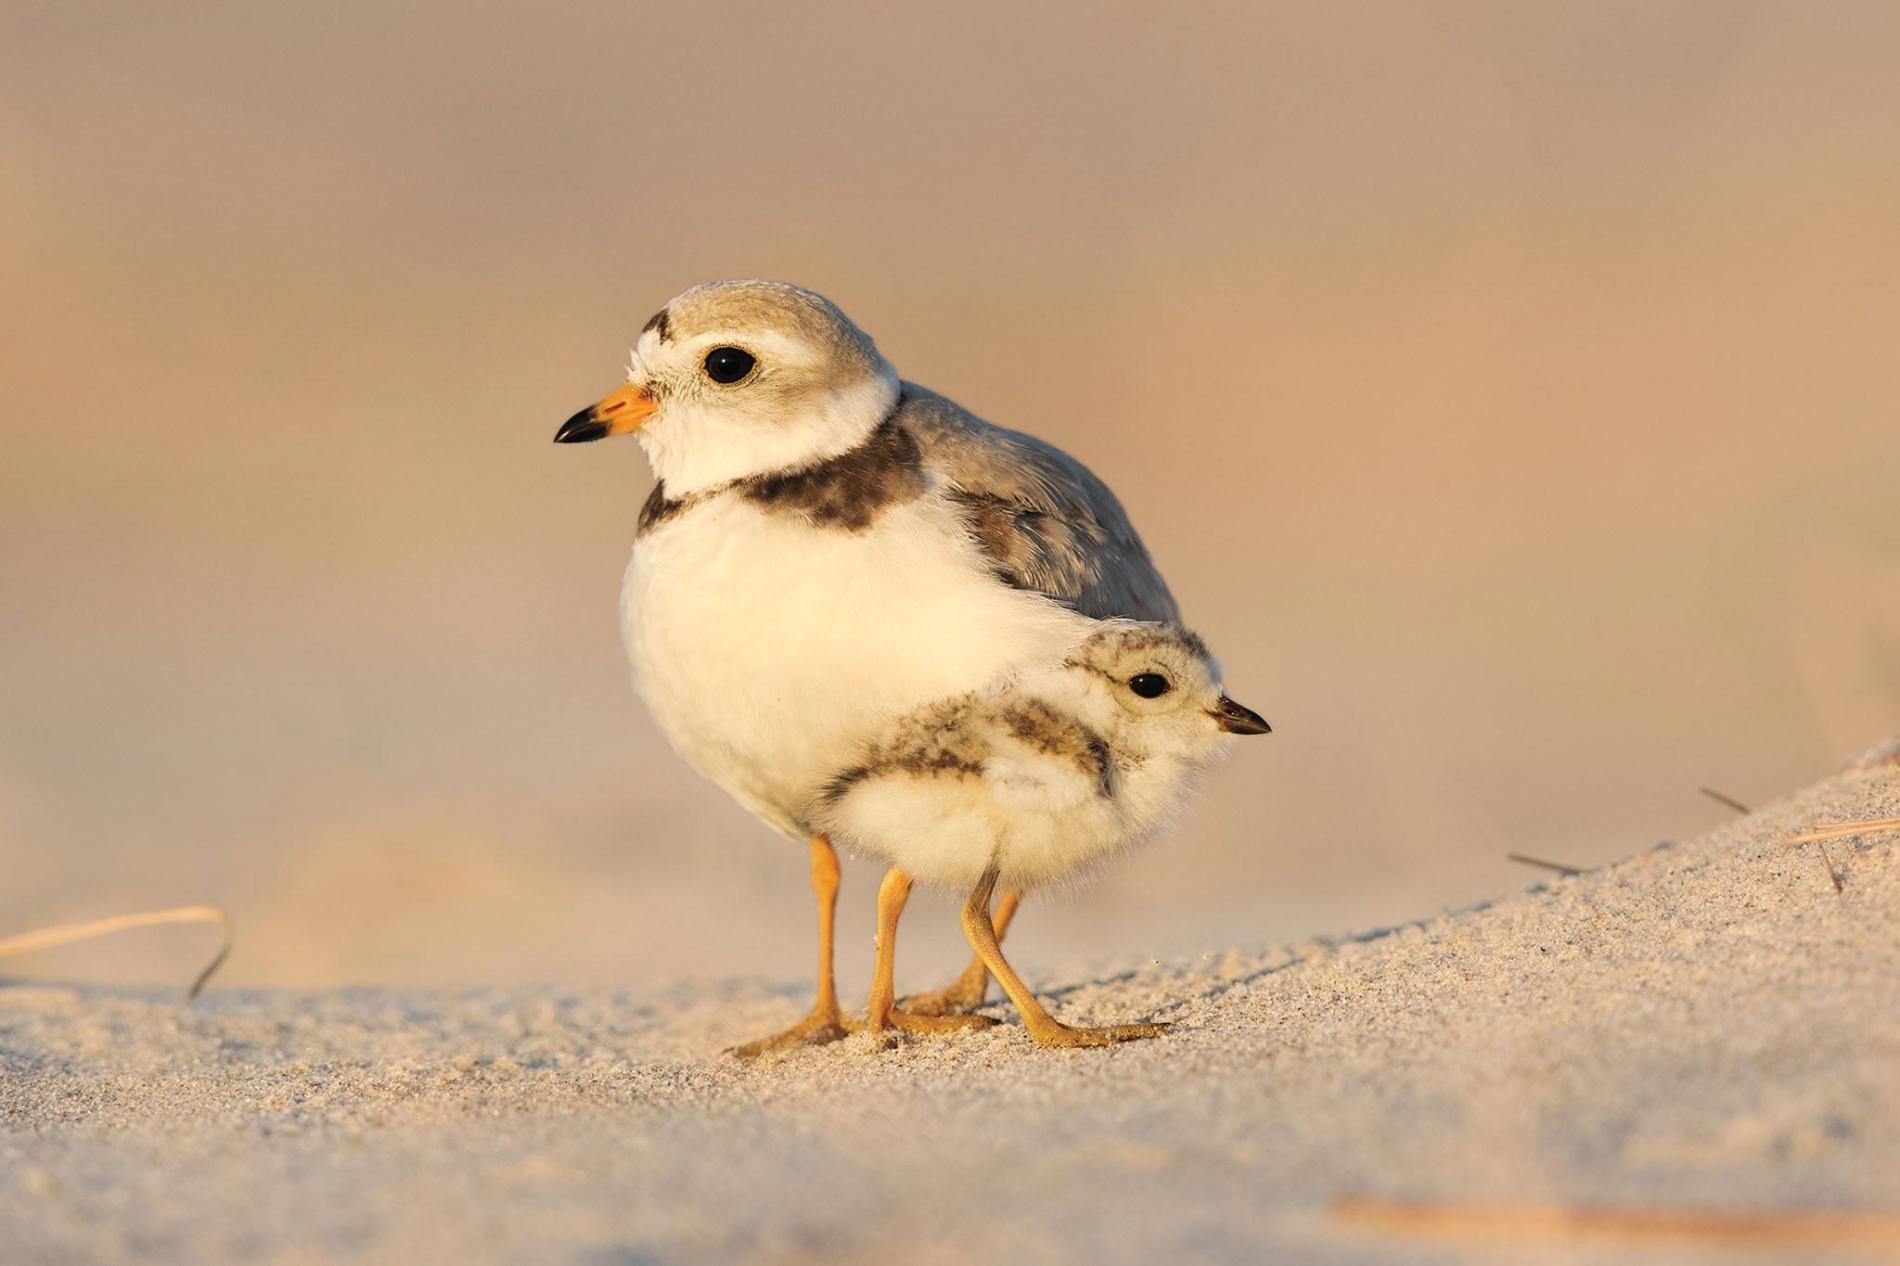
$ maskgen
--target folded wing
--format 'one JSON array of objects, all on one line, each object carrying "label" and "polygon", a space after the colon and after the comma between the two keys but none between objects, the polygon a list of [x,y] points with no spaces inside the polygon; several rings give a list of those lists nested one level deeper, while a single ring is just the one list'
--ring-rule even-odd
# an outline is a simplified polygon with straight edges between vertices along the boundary
[{"label": "folded wing", "polygon": [[1007,584],[1045,594],[1089,617],[1176,622],[1180,616],[1174,600],[1115,495],[1079,461],[1038,439],[986,423],[947,399],[906,383],[897,416],[920,442],[925,466],[941,478],[964,511],[973,537]]}]

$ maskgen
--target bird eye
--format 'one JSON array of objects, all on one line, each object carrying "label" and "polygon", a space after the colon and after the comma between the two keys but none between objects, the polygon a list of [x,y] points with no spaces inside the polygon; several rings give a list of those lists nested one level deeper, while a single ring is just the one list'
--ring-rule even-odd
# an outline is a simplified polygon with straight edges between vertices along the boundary
[{"label": "bird eye", "polygon": [[1167,693],[1172,687],[1166,676],[1156,673],[1146,672],[1131,677],[1127,683],[1130,690],[1140,697],[1151,699],[1157,698]]},{"label": "bird eye", "polygon": [[750,374],[756,364],[756,358],[748,352],[737,347],[724,346],[712,349],[705,357],[704,366],[707,376],[717,383],[730,385],[738,382]]}]

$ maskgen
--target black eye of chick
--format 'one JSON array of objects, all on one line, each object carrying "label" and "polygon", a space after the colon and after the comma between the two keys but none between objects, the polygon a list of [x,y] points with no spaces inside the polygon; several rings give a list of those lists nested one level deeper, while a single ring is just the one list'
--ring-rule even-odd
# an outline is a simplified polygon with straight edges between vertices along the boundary
[{"label": "black eye of chick", "polygon": [[756,358],[751,354],[737,347],[719,347],[709,351],[704,362],[705,373],[714,381],[723,384],[735,383],[746,377],[756,365]]},{"label": "black eye of chick", "polygon": [[1141,673],[1130,678],[1127,684],[1131,691],[1142,698],[1153,699],[1162,696],[1172,688],[1169,682],[1163,675],[1155,673]]}]

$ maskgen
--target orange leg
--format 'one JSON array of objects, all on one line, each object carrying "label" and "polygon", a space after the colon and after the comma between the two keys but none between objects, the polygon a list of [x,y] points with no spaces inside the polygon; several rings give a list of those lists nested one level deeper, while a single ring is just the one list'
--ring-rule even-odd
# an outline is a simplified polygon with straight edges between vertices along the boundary
[{"label": "orange leg", "polygon": [[819,935],[818,981],[816,996],[810,1014],[787,1030],[728,1049],[725,1053],[741,1058],[752,1058],[767,1052],[828,1043],[846,1037],[835,988],[834,961],[835,917],[841,872],[836,852],[825,836],[813,836],[810,842],[811,884],[817,902]]},{"label": "orange leg", "polygon": [[[900,1005],[907,1011],[917,1016],[942,1016],[973,1011],[981,1007],[985,1001],[990,973],[981,955],[974,955],[964,972],[949,986],[928,993],[906,997]],[[998,903],[992,920],[996,939],[1000,943],[1020,904],[1022,893],[1013,889],[1004,893]]]},{"label": "orange leg", "polygon": [[900,868],[891,867],[880,885],[874,974],[867,1005],[866,1024],[876,1044],[883,1044],[887,1026],[911,1032],[928,1033],[993,1025],[996,1021],[989,1017],[972,1015],[918,1015],[894,1006],[894,956],[897,927],[912,887],[912,878]]},{"label": "orange leg", "polygon": [[964,908],[962,920],[967,939],[1016,1006],[1036,1044],[1047,1047],[1103,1046],[1125,1041],[1160,1036],[1169,1025],[1150,1023],[1095,1027],[1070,1027],[1055,1020],[1042,1006],[1003,956],[990,913],[990,901],[997,876],[993,868],[977,884]]}]

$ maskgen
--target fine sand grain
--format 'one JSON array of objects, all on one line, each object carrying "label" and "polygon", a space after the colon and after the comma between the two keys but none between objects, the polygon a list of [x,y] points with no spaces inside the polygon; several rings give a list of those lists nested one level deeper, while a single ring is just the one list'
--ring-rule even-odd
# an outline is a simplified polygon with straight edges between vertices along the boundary
[{"label": "fine sand grain", "polygon": [[22,985],[0,989],[0,1235],[5,1261],[639,1263],[692,1259],[782,1262],[1589,1261],[1732,1260],[1737,1237],[1754,1246],[1748,1260],[1900,1260],[1900,835],[1868,836],[1831,845],[1844,890],[1836,893],[1813,849],[1785,847],[1786,836],[1829,821],[1900,815],[1900,766],[1878,759],[1701,838],[1527,891],[1484,908],[1333,943],[1240,948],[1087,980],[1030,968],[1058,1015],[1076,1021],[1172,1019],[1168,1038],[1106,1051],[1038,1052],[1017,1023],[875,1053],[862,1038],[745,1067],[717,1057],[721,1046],[795,1017],[802,987],[730,984],[711,996],[639,997],[605,991],[211,993],[189,1008],[159,993]]}]

